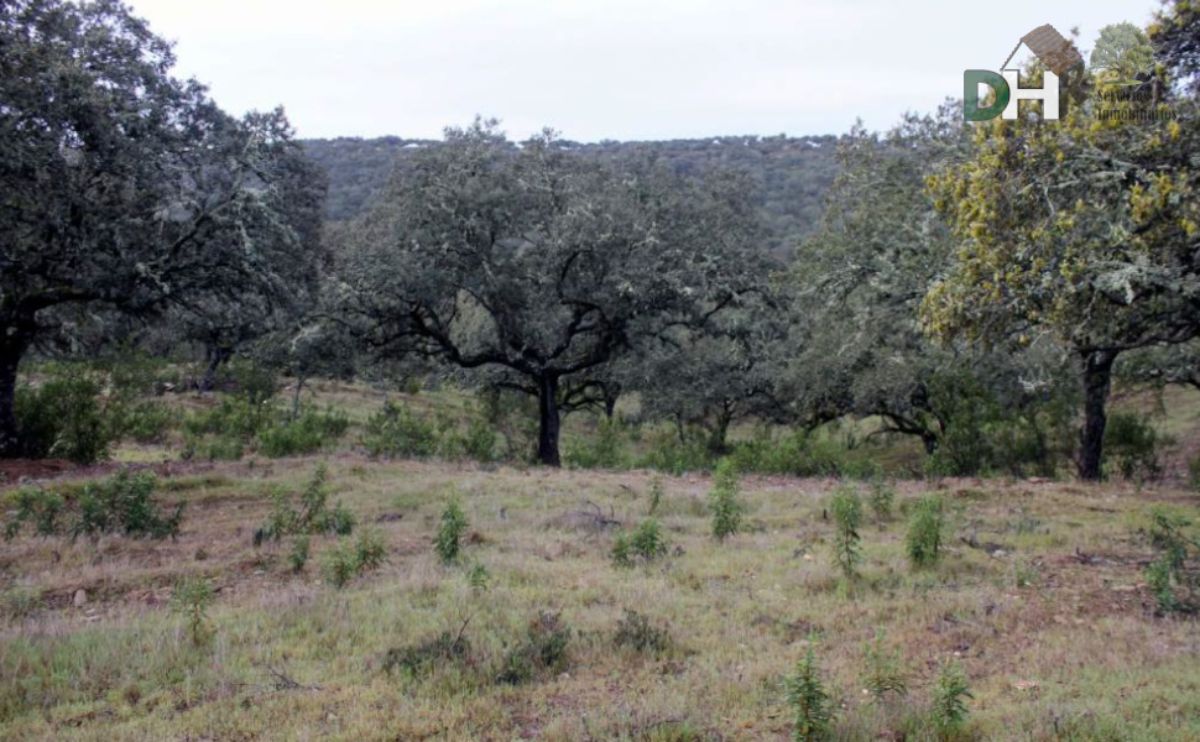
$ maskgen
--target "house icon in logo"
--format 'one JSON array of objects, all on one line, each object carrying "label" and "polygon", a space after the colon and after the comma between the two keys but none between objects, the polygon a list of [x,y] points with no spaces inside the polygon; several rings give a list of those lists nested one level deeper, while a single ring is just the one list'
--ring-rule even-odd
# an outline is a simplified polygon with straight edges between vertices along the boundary
[{"label": "house icon in logo", "polygon": [[[965,70],[964,75],[964,119],[972,121],[985,121],[1000,116],[1007,120],[1017,120],[1020,100],[1041,100],[1043,120],[1057,120],[1059,116],[1059,77],[1068,78],[1068,87],[1075,88],[1074,83],[1082,78],[1083,58],[1073,44],[1047,23],[1023,35],[1003,64],[1000,73],[987,70]],[[1024,88],[1020,86],[1020,65],[1012,63],[1022,47],[1027,48],[1044,66],[1042,88]],[[987,95],[980,96],[980,85],[990,88],[993,96],[988,106],[980,105]]]}]

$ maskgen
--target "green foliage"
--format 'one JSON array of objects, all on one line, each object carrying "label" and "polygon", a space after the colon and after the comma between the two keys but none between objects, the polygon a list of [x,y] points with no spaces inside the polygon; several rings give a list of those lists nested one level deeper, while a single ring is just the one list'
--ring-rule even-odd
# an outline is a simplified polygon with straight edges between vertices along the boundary
[{"label": "green foliage", "polygon": [[667,542],[658,521],[649,517],[630,533],[621,533],[617,535],[610,555],[616,566],[627,567],[632,566],[639,561],[646,563],[662,557],[667,551]]},{"label": "green foliage", "polygon": [[294,418],[289,415],[279,417],[258,434],[259,449],[264,455],[274,458],[315,452],[338,440],[345,432],[349,425],[349,418],[342,412],[327,408],[324,412],[305,406]]},{"label": "green foliage", "polygon": [[561,621],[560,614],[543,611],[530,623],[524,640],[512,647],[503,658],[497,677],[498,682],[515,685],[558,674],[565,670],[569,663],[568,646],[572,633],[571,628]]},{"label": "green foliage", "polygon": [[167,433],[176,423],[178,416],[174,410],[166,404],[150,400],[140,400],[129,403],[117,405],[113,412],[113,424],[116,435],[132,439],[140,443],[158,443],[163,441]]},{"label": "green foliage", "polygon": [[1151,514],[1151,522],[1148,532],[1149,540],[1157,555],[1145,571],[1148,584],[1162,613],[1181,612],[1194,612],[1200,609],[1200,540],[1188,534],[1191,523],[1188,519],[1157,507]]},{"label": "green foliage", "polygon": [[184,433],[194,437],[213,435],[245,441],[250,440],[269,425],[276,410],[266,401],[261,401],[240,396],[223,395],[216,405],[205,410],[194,412],[184,422]]},{"label": "green foliage", "polygon": [[626,609],[623,618],[619,620],[612,640],[617,647],[627,647],[638,653],[659,655],[668,651],[673,644],[669,633],[665,627],[660,627],[653,625],[647,617],[633,610]]},{"label": "green foliage", "polygon": [[100,403],[101,383],[97,377],[73,367],[57,370],[39,387],[21,386],[15,391],[14,410],[21,456],[29,458],[65,458],[78,463],[91,463],[106,456],[115,431]]},{"label": "green foliage", "polygon": [[1144,478],[1151,479],[1157,478],[1161,472],[1158,456],[1159,437],[1156,430],[1145,417],[1134,413],[1114,412],[1108,418],[1104,438],[1104,454],[1106,461],[1113,463],[1122,477],[1126,479]]},{"label": "green foliage", "polygon": [[153,498],[156,482],[154,474],[148,471],[136,471],[124,469],[103,482],[89,482],[78,497],[78,520],[69,528],[73,539],[81,535],[95,537],[103,533],[120,532],[127,536],[161,539],[178,536],[184,505],[181,501],[170,515],[160,511]]},{"label": "green foliage", "polygon": [[328,502],[330,492],[327,485],[328,469],[324,463],[319,463],[299,496],[299,509],[295,508],[292,503],[293,498],[282,491],[276,491],[273,496],[273,507],[268,522],[255,531],[254,540],[256,546],[267,540],[279,540],[285,536],[297,534],[327,534],[348,535],[354,530],[355,520],[354,515],[339,502],[330,509]]},{"label": "green foliage", "polygon": [[931,714],[936,728],[943,737],[949,737],[960,733],[968,715],[966,699],[973,698],[964,671],[958,663],[947,663],[940,673],[933,695]]},{"label": "green foliage", "polygon": [[943,501],[938,497],[930,495],[919,499],[913,507],[906,539],[906,548],[910,560],[915,567],[925,567],[935,565],[940,559],[944,525]]},{"label": "green foliage", "polygon": [[437,427],[416,415],[404,404],[390,400],[367,420],[363,443],[371,457],[423,457],[432,456],[438,449]]},{"label": "green foliage", "polygon": [[623,425],[616,419],[599,419],[594,435],[574,441],[567,448],[564,455],[565,462],[572,467],[581,468],[621,469],[629,467],[629,457],[626,451],[627,434]]},{"label": "green foliage", "polygon": [[647,515],[652,518],[656,513],[661,505],[664,494],[664,490],[661,477],[655,475],[650,482],[649,503]]},{"label": "green foliage", "polygon": [[174,587],[171,601],[173,610],[182,616],[187,625],[188,633],[193,645],[198,646],[205,644],[211,639],[212,631],[208,617],[208,610],[214,599],[214,593],[208,579],[200,576],[181,579]]},{"label": "green foliage", "polygon": [[885,643],[882,631],[877,631],[875,639],[864,646],[864,656],[867,666],[864,678],[864,686],[878,702],[884,701],[889,694],[898,697],[906,696],[908,690],[906,676],[898,650],[894,649],[889,650]]},{"label": "green foliage", "polygon": [[1193,490],[1200,492],[1200,453],[1188,460],[1189,484]]},{"label": "green foliage", "polygon": [[471,645],[465,634],[466,623],[456,634],[444,631],[436,637],[407,647],[388,649],[382,663],[383,670],[390,675],[398,673],[411,679],[419,677],[442,665],[463,663],[470,657]]},{"label": "green foliage", "polygon": [[814,651],[810,644],[803,659],[798,663],[794,674],[785,680],[788,703],[792,707],[794,715],[793,739],[797,742],[816,742],[831,738],[832,705],[816,663]]},{"label": "green foliage", "polygon": [[630,537],[626,532],[621,532],[616,537],[609,556],[616,567],[630,567],[634,565],[634,556]]},{"label": "green foliage", "polygon": [[291,568],[294,573],[299,573],[303,571],[309,558],[310,550],[310,538],[306,535],[302,535],[295,538],[292,543],[292,548],[289,553],[288,560]]},{"label": "green foliage", "polygon": [[16,536],[26,522],[33,522],[36,535],[49,536],[59,534],[61,525],[60,518],[66,504],[62,496],[55,492],[33,487],[21,487],[12,497],[15,511],[5,526],[5,538],[10,539]]},{"label": "green foliage", "polygon": [[450,564],[457,560],[460,553],[461,539],[468,527],[468,522],[465,515],[457,501],[452,500],[446,507],[441,516],[439,527],[434,543],[435,550],[443,564]]},{"label": "green foliage", "polygon": [[894,486],[881,477],[877,477],[871,482],[868,503],[875,515],[877,521],[881,523],[889,521],[892,517],[896,493]]},{"label": "green foliage", "polygon": [[[15,512],[5,525],[5,538],[15,538],[26,522],[32,522],[36,535],[49,536],[67,532],[74,539],[81,535],[95,537],[101,534],[118,532],[127,536],[156,538],[177,537],[182,519],[183,503],[178,504],[172,514],[161,512],[152,498],[157,481],[151,472],[123,469],[105,482],[88,482],[80,492],[68,498],[57,492],[28,487],[18,490],[13,497]],[[63,522],[69,514],[72,521],[68,524]]]},{"label": "green foliage", "polygon": [[834,494],[830,501],[830,509],[834,520],[835,532],[833,543],[834,562],[849,580],[857,575],[857,568],[862,559],[859,532],[862,516],[862,503],[857,491],[849,487],[841,487]]},{"label": "green foliage", "polygon": [[321,570],[325,580],[337,588],[343,588],[361,570],[355,547],[344,539],[340,539],[337,544],[324,552],[322,556]]},{"label": "green foliage", "polygon": [[359,572],[371,571],[381,566],[386,557],[386,548],[381,532],[369,529],[360,532],[355,543],[355,558]]},{"label": "green foliage", "polygon": [[780,437],[773,437],[769,428],[761,427],[752,440],[736,442],[730,456],[738,471],[799,476],[830,476],[842,473],[846,465],[843,459],[844,451],[831,441],[819,439],[802,430],[791,431]]},{"label": "green foliage", "polygon": [[712,532],[715,538],[722,541],[727,537],[737,533],[740,529],[743,507],[738,501],[738,472],[733,461],[729,459],[723,459],[718,464],[713,476],[714,484],[709,496],[710,509],[712,516]]},{"label": "green foliage", "polygon": [[486,567],[480,563],[476,563],[467,572],[466,577],[468,584],[474,591],[479,592],[487,590],[490,579],[490,574]]},{"label": "green foliage", "polygon": [[708,469],[711,463],[711,455],[702,441],[692,436],[687,436],[682,440],[675,432],[664,429],[653,432],[649,437],[647,449],[638,462],[638,466],[668,473],[678,476],[688,472],[701,471]]}]

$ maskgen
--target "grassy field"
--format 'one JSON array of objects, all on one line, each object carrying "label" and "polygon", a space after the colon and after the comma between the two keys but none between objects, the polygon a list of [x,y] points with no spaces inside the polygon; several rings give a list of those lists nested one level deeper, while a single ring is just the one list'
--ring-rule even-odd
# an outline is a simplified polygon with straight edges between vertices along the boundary
[{"label": "grassy field", "polygon": [[[310,563],[293,574],[284,544],[254,547],[251,534],[269,516],[271,489],[301,490],[317,459],[191,466],[161,480],[160,499],[189,503],[179,540],[17,538],[0,546],[6,612],[0,642],[0,737],[107,739],[782,739],[791,731],[782,682],[811,642],[836,705],[836,735],[865,740],[918,729],[940,667],[960,662],[972,688],[967,736],[983,738],[1194,739],[1200,736],[1200,636],[1195,621],[1158,617],[1141,573],[1150,551],[1138,533],[1155,504],[1195,513],[1195,496],[1169,490],[1137,492],[1128,486],[945,481],[935,486],[949,502],[948,549],[939,567],[914,572],[906,563],[902,518],[864,525],[861,578],[846,582],[833,564],[825,504],[835,481],[746,478],[742,483],[745,531],[720,543],[710,537],[706,505],[707,477],[665,478],[658,512],[670,545],[663,559],[629,569],[614,568],[609,558],[615,528],[636,525],[648,511],[652,474],[495,469],[412,462],[378,463],[344,453],[329,460],[331,496],[384,538],[385,564],[338,589],[323,581],[318,564],[337,539],[314,536]],[[564,666],[522,685],[497,682],[499,662],[544,610],[571,630]],[[865,645],[879,633],[899,653],[909,689],[908,697],[880,703],[864,693]],[[208,618],[212,639],[193,647],[184,618],[170,609],[173,585],[188,575],[205,575],[217,591]],[[385,671],[387,654],[461,629],[469,650],[416,674]],[[459,564],[442,565],[431,546],[441,511],[453,497],[470,520]],[[613,642],[625,609],[637,610],[671,635],[664,652],[640,653]],[[927,486],[900,484],[897,510]],[[487,569],[486,587],[467,578],[476,563]]]},{"label": "grassy field", "polygon": [[[355,450],[353,434],[327,455],[220,462],[180,461],[173,445],[124,445],[104,465],[31,468],[47,487],[74,493],[127,462],[154,467],[159,505],[186,504],[177,540],[19,535],[0,543],[0,739],[490,739],[609,740],[787,739],[794,726],[785,680],[811,648],[834,710],[833,737],[841,739],[1200,739],[1200,628],[1194,618],[1161,615],[1144,573],[1154,554],[1145,531],[1155,508],[1194,518],[1200,498],[1175,478],[1146,489],[1118,481],[1098,486],[1046,481],[968,480],[900,481],[890,517],[864,509],[859,576],[847,580],[834,563],[830,494],[846,485],[868,496],[872,485],[787,477],[743,476],[738,497],[745,510],[741,532],[719,543],[711,534],[708,475],[667,476],[645,471],[561,470],[429,461],[375,461]],[[328,467],[328,506],[339,503],[356,517],[353,535],[312,535],[307,563],[294,569],[295,536],[255,545],[254,532],[270,520],[279,492],[297,499],[321,464]],[[947,521],[941,563],[921,570],[911,567],[904,544],[913,502],[930,493],[942,497]],[[970,689],[966,725],[952,734],[936,728],[931,710],[939,677],[948,666],[964,670]],[[628,568],[613,565],[613,542],[645,521],[652,509],[667,541],[663,556]],[[1172,393],[1160,407],[1178,459],[1194,453],[1198,411],[1194,393]],[[365,534],[382,541],[384,560],[338,587],[330,582],[329,561]],[[316,403],[336,405],[358,426],[381,401],[362,387],[320,384]],[[442,514],[450,502],[459,503],[468,521],[457,561],[444,564],[433,548]],[[877,699],[867,691],[872,642],[889,655],[908,692]],[[208,584],[215,593],[194,634],[176,595],[187,584]],[[410,404],[461,405],[461,398],[425,395]],[[195,407],[202,402],[181,394],[176,403]],[[586,426],[575,420],[572,435],[586,435]],[[629,622],[630,609],[648,623]]]}]

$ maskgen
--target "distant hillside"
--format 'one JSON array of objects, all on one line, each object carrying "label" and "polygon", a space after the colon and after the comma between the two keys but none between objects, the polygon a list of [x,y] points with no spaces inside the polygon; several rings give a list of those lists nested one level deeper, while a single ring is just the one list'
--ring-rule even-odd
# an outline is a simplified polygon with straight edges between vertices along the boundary
[{"label": "distant hillside", "polygon": [[[736,168],[754,174],[762,186],[758,196],[771,227],[770,251],[782,256],[814,228],[820,217],[824,197],[835,174],[837,137],[736,137],[683,140],[573,144],[582,151],[612,158],[650,153],[684,173],[713,165]],[[332,221],[350,218],[362,211],[385,183],[396,165],[402,166],[406,155],[423,147],[436,145],[435,141],[387,137],[372,139],[348,138],[304,140],[304,144],[311,157],[328,171],[330,185],[327,214]]]}]

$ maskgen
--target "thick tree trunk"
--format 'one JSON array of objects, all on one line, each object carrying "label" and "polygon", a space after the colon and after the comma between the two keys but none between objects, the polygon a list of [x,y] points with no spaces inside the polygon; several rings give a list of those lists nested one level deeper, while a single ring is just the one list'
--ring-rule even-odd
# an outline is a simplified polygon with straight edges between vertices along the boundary
[{"label": "thick tree trunk", "polygon": [[538,461],[544,465],[558,467],[561,463],[559,449],[560,413],[558,403],[558,378],[553,375],[547,375],[538,379],[539,423],[538,450]]},{"label": "thick tree trunk", "polygon": [[211,392],[215,385],[217,373],[222,365],[230,359],[233,353],[232,349],[216,346],[209,346],[206,350],[206,369],[199,385],[199,392]]},{"label": "thick tree trunk", "polygon": [[22,452],[14,407],[18,368],[22,357],[29,346],[29,341],[26,335],[17,328],[10,326],[0,326],[0,458],[15,458],[20,456]]},{"label": "thick tree trunk", "polygon": [[708,445],[709,452],[715,455],[723,455],[728,452],[727,439],[728,428],[731,422],[732,414],[729,410],[723,409],[717,416],[712,431],[711,429]]},{"label": "thick tree trunk", "polygon": [[606,392],[604,402],[604,411],[607,420],[611,422],[614,419],[615,409],[619,394],[615,393]]},{"label": "thick tree trunk", "polygon": [[1102,476],[1103,442],[1106,424],[1106,405],[1111,386],[1112,367],[1117,356],[1116,351],[1098,350],[1083,353],[1084,409],[1084,421],[1081,433],[1081,446],[1077,463],[1078,476],[1087,481],[1099,481]]}]

